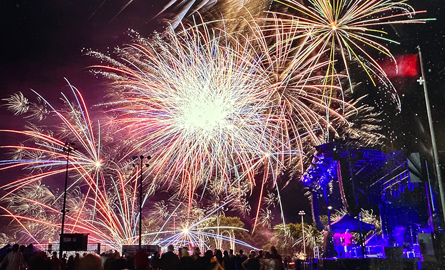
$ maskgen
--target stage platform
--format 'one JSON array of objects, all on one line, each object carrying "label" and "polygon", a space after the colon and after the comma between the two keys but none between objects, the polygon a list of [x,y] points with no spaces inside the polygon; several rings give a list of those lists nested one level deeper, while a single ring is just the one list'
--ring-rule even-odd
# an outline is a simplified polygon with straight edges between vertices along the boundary
[{"label": "stage platform", "polygon": [[[419,258],[390,259],[377,258],[366,258],[362,259],[322,259],[318,269],[329,270],[341,270],[345,269],[350,270],[415,270],[419,269]],[[423,270],[428,268],[422,267]]]}]

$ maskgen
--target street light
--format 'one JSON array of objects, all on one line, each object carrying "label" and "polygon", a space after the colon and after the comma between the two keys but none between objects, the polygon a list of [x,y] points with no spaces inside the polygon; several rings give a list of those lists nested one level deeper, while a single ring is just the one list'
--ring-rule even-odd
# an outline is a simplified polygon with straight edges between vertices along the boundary
[{"label": "street light", "polygon": [[304,227],[303,218],[305,214],[305,213],[302,209],[300,212],[299,210],[299,214],[301,217],[302,232],[303,244],[304,254],[306,257],[306,249],[305,242]]},{"label": "street light", "polygon": [[[140,177],[139,196],[139,246],[139,250],[141,250],[142,240],[142,201],[143,193],[142,195],[143,189],[142,190],[143,182],[143,171],[144,159],[148,160],[147,161],[151,159],[151,156],[145,156],[141,155],[139,156],[140,162],[140,170],[141,168]],[[139,158],[137,156],[133,156],[133,160],[135,160]],[[145,164],[146,167],[149,167],[149,164]],[[136,166],[135,164],[132,165]]]},{"label": "street light", "polygon": [[64,231],[65,218],[67,210],[66,211],[67,184],[68,180],[69,160],[69,156],[73,151],[77,150],[74,143],[66,142],[63,148],[62,149],[63,153],[66,153],[66,173],[65,177],[64,194],[63,203],[62,216],[61,231],[59,243],[59,258],[62,258],[62,252],[63,254],[62,246]]}]

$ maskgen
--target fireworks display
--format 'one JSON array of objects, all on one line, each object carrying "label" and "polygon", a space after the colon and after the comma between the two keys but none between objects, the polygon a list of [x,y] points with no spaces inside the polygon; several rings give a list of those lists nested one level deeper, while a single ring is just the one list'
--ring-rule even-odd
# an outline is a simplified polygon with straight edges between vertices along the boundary
[{"label": "fireworks display", "polygon": [[[383,28],[392,25],[401,24],[424,23],[429,19],[419,19],[413,17],[426,11],[416,11],[404,1],[365,0],[361,1],[349,0],[337,0],[331,1],[319,0],[309,1],[308,6],[296,0],[283,0],[278,2],[290,8],[290,11],[295,11],[295,16],[290,13],[272,12],[273,17],[280,17],[280,27],[291,29],[297,27],[301,30],[299,38],[305,40],[302,50],[321,52],[324,57],[328,55],[329,63],[325,75],[332,79],[338,73],[343,71],[347,74],[351,89],[353,80],[350,72],[351,66],[350,62],[356,63],[363,68],[374,85],[376,85],[376,81],[391,85],[384,71],[376,60],[374,50],[390,58],[395,62],[395,59],[385,44],[390,43],[399,43],[386,37],[387,33]],[[399,102],[397,94],[392,92],[392,97]],[[274,29],[277,25],[271,24],[270,28]]]},{"label": "fireworks display", "polygon": [[[10,158],[0,161],[0,171],[21,170],[26,175],[2,185],[5,216],[11,217],[16,239],[31,242],[55,242],[61,226],[62,192],[46,183],[68,175],[66,232],[89,233],[92,240],[117,248],[125,244],[134,244],[138,242],[137,224],[142,218],[143,242],[148,243],[199,246],[203,249],[241,245],[252,249],[254,245],[237,240],[239,234],[246,233],[242,223],[225,216],[230,211],[240,216],[253,214],[251,227],[272,227],[272,223],[280,223],[286,228],[280,192],[281,176],[286,175],[291,179],[303,172],[308,163],[307,157],[315,145],[346,136],[357,140],[363,145],[379,145],[385,136],[378,132],[378,112],[363,101],[349,99],[353,84],[350,62],[358,63],[375,83],[390,83],[369,49],[392,56],[388,49],[377,41],[388,42],[392,41],[379,35],[385,31],[371,27],[403,23],[420,23],[426,21],[411,18],[418,13],[402,2],[380,1],[310,1],[308,7],[297,1],[288,0],[280,3],[291,8],[292,13],[270,12],[262,17],[258,9],[269,9],[271,3],[264,1],[250,14],[253,20],[244,18],[242,23],[230,19],[210,22],[197,23],[187,26],[178,23],[185,15],[212,6],[215,2],[201,1],[195,9],[181,3],[173,25],[161,33],[147,38],[136,37],[133,44],[117,48],[113,55],[88,50],[87,54],[101,61],[100,65],[91,66],[92,72],[108,78],[107,95],[91,109],[79,91],[68,83],[72,98],[62,93],[63,108],[56,108],[35,90],[36,102],[19,92],[5,99],[8,111],[29,121],[23,130],[0,130],[23,138],[20,143],[1,146],[9,152]],[[131,157],[151,154],[150,167],[139,168]],[[139,214],[139,175],[142,179],[143,211]],[[62,150],[67,142],[75,144],[76,149],[68,155]],[[251,211],[252,190],[258,190],[255,209]],[[229,12],[234,15],[243,8],[235,8]],[[278,219],[273,211],[277,207],[281,214]],[[147,216],[159,216],[159,220],[150,220]],[[312,242],[318,241],[314,231]]]}]

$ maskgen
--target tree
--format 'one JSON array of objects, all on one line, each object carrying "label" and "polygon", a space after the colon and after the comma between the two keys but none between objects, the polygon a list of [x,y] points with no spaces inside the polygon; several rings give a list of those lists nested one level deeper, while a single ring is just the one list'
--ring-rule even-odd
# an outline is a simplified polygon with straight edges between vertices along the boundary
[{"label": "tree", "polygon": [[[300,223],[295,224],[293,223],[289,223],[284,226],[281,224],[274,226],[274,238],[275,245],[279,252],[284,255],[291,256],[296,252],[303,252],[303,238],[302,227]],[[306,246],[306,254],[309,256],[313,256],[313,248],[317,246],[321,246],[323,242],[323,234],[314,226],[304,223],[304,233],[305,239],[304,243]]]},{"label": "tree", "polygon": [[214,215],[209,218],[204,222],[199,225],[197,229],[215,235],[215,237],[209,237],[207,240],[207,245],[217,248],[217,249],[226,250],[231,249],[236,250],[241,246],[236,244],[237,240],[245,242],[250,242],[251,237],[247,229],[244,228],[244,224],[239,217],[227,217],[223,215]]}]

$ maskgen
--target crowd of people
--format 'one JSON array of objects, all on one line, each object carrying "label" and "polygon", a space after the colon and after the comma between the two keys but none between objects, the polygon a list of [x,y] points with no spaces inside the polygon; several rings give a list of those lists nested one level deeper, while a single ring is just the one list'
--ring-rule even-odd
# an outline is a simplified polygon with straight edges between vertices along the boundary
[{"label": "crowd of people", "polygon": [[147,268],[142,268],[140,269],[169,270],[252,270],[280,270],[284,269],[283,261],[276,248],[272,246],[270,252],[264,253],[261,249],[258,253],[252,249],[247,256],[241,248],[237,254],[232,250],[222,252],[220,249],[213,250],[207,250],[202,257],[201,252],[199,248],[195,248],[191,256],[187,247],[180,248],[177,255],[174,251],[174,247],[170,245],[167,252],[160,256],[155,253],[151,260],[151,265]]},{"label": "crowd of people", "polygon": [[257,251],[251,250],[247,256],[241,248],[235,255],[232,249],[228,251],[214,250],[208,250],[202,254],[199,248],[195,248],[189,251],[189,247],[183,247],[176,251],[173,245],[169,245],[167,251],[162,254],[155,252],[151,255],[143,250],[138,251],[134,256],[120,256],[119,252],[103,253],[100,255],[93,253],[76,254],[59,258],[57,252],[53,252],[49,257],[46,252],[35,250],[31,248],[15,244],[9,249],[7,254],[0,257],[0,270],[109,270],[121,270],[125,269],[144,270],[283,270],[286,266],[286,260],[284,263],[275,246],[271,247],[270,251],[265,252],[261,250]]}]

